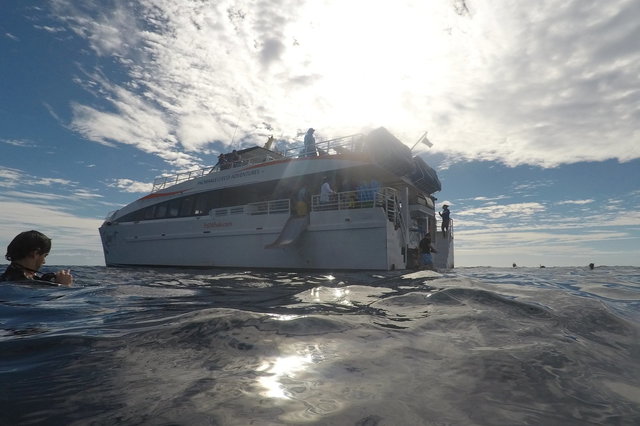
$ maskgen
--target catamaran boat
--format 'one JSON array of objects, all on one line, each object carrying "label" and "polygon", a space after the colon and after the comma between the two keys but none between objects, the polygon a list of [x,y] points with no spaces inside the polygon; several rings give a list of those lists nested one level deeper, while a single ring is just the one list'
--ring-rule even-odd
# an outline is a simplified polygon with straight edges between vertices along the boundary
[{"label": "catamaran boat", "polygon": [[[220,161],[213,167],[155,179],[151,193],[108,215],[99,229],[107,266],[149,266],[347,270],[389,270],[417,267],[419,240],[429,230],[438,250],[433,257],[437,268],[453,268],[453,228],[444,236],[437,232],[433,194],[442,188],[436,172],[419,157],[413,157],[410,149],[385,129],[380,128],[369,133],[318,142],[313,153],[298,149],[279,152],[270,149],[270,144],[239,150],[229,162]],[[326,181],[333,193],[319,194]]]}]

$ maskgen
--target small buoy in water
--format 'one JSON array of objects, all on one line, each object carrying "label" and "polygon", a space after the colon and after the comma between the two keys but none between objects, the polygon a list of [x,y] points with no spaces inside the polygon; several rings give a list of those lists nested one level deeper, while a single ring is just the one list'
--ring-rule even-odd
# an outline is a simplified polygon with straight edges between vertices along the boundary
[{"label": "small buoy in water", "polygon": [[547,268],[543,265],[540,265],[540,268]]},{"label": "small buoy in water", "polygon": [[593,270],[595,266],[594,263],[590,263],[589,266],[590,269]]}]

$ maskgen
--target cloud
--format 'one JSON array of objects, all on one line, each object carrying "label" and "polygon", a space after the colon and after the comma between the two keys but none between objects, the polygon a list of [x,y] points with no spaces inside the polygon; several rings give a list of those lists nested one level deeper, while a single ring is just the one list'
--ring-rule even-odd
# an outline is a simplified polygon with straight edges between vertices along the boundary
[{"label": "cloud", "polygon": [[19,147],[35,147],[36,145],[32,142],[28,140],[24,139],[0,139],[0,142],[3,143]]},{"label": "cloud", "polygon": [[23,183],[22,181],[23,173],[19,170],[7,168],[0,168],[0,187],[8,188],[12,188],[17,186]]},{"label": "cloud", "polygon": [[51,33],[61,33],[66,31],[67,30],[63,27],[54,27],[43,25],[45,26],[40,25],[36,25],[35,28]]},{"label": "cloud", "polygon": [[49,187],[53,186],[60,187],[75,186],[77,183],[66,179],[31,176],[18,169],[4,168],[0,168],[0,187],[12,188],[20,185],[29,186],[42,186]]},{"label": "cloud", "polygon": [[506,217],[514,218],[515,217],[530,217],[546,210],[546,207],[542,204],[535,202],[530,202],[528,203],[520,203],[496,205],[489,205],[460,211],[456,213],[456,216],[477,216],[490,217],[494,219],[498,219]]},{"label": "cloud", "polygon": [[69,202],[96,200],[103,198],[103,196],[85,188],[79,188],[78,183],[67,179],[32,176],[18,169],[0,168],[0,188],[6,188],[0,194],[0,202],[7,202],[14,201],[24,203],[47,204],[54,202],[62,202],[62,210],[74,208]]},{"label": "cloud", "polygon": [[82,189],[73,192],[73,197],[80,199],[98,199],[103,198],[103,195],[92,192],[88,190]]},{"label": "cloud", "polygon": [[509,197],[504,195],[500,195],[500,196],[491,197],[481,196],[473,198],[473,201],[481,201],[490,202],[497,201],[509,198]]},{"label": "cloud", "polygon": [[596,201],[592,199],[588,199],[584,200],[570,200],[562,201],[555,204],[562,205],[584,205],[592,203]]},{"label": "cloud", "polygon": [[534,190],[542,188],[550,187],[554,185],[554,182],[551,180],[539,180],[535,181],[530,181],[523,183],[514,182],[513,190],[515,193],[524,194],[532,192]]},{"label": "cloud", "polygon": [[229,1],[176,2],[168,0],[116,2],[106,7],[95,1],[81,3],[59,0],[52,5],[60,23],[86,42],[99,58],[114,58],[126,75],[123,81],[119,72],[92,79],[112,106],[105,108],[76,102],[71,128],[90,140],[107,144],[128,143],[176,165],[197,164],[199,155],[211,142],[266,138],[260,124],[266,123],[285,139],[294,140],[300,130],[313,125],[321,135],[338,136],[382,125],[409,143],[428,128],[434,151],[448,154],[452,160],[498,160],[510,166],[525,164],[553,167],[561,164],[614,158],[624,162],[640,157],[640,142],[637,76],[640,72],[640,53],[638,49],[640,4],[634,0],[599,2],[542,0],[527,6],[511,1],[439,2],[416,3],[408,0],[390,3],[328,1],[321,3],[285,1],[274,3],[248,0],[240,6]]},{"label": "cloud", "polygon": [[129,193],[148,193],[152,191],[153,185],[152,183],[147,183],[134,181],[129,179],[118,179],[108,186],[117,188]]},{"label": "cloud", "polygon": [[75,185],[76,183],[72,181],[66,179],[54,178],[36,178],[32,183],[33,185],[50,186],[64,186]]}]

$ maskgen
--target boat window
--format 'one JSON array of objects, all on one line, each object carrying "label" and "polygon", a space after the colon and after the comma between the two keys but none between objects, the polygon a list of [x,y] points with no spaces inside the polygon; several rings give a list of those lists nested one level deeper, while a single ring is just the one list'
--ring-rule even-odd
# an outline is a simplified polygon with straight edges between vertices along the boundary
[{"label": "boat window", "polygon": [[168,204],[168,217],[177,217],[179,213],[180,206],[181,200],[179,199],[173,199],[175,200],[171,200]]},{"label": "boat window", "polygon": [[143,219],[146,220],[153,219],[154,216],[155,206],[150,206],[144,209]]},{"label": "boat window", "polygon": [[202,193],[204,194],[200,194],[196,197],[195,204],[194,214],[199,216],[208,214],[208,213],[212,206],[211,199],[211,194],[207,193]]},{"label": "boat window", "polygon": [[156,205],[156,206],[154,214],[154,218],[157,219],[164,218],[166,215],[167,207],[167,203],[163,203]]},{"label": "boat window", "polygon": [[195,198],[190,196],[186,197],[181,200],[180,211],[179,216],[184,217],[190,216],[194,214],[194,204]]}]

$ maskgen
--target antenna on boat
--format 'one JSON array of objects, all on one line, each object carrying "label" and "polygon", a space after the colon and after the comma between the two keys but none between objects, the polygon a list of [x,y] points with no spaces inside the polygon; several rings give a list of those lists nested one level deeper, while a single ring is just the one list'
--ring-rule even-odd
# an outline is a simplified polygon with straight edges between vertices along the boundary
[{"label": "antenna on boat", "polygon": [[416,143],[412,146],[411,151],[420,143],[423,143],[429,147],[433,147],[433,143],[428,139],[427,135],[428,131],[425,131],[422,136],[418,139]]},{"label": "antenna on boat", "polygon": [[233,133],[232,140],[230,146],[234,147],[233,146],[234,142],[236,133],[238,128],[239,123],[240,122],[236,121],[236,126],[234,130],[234,135]]}]

